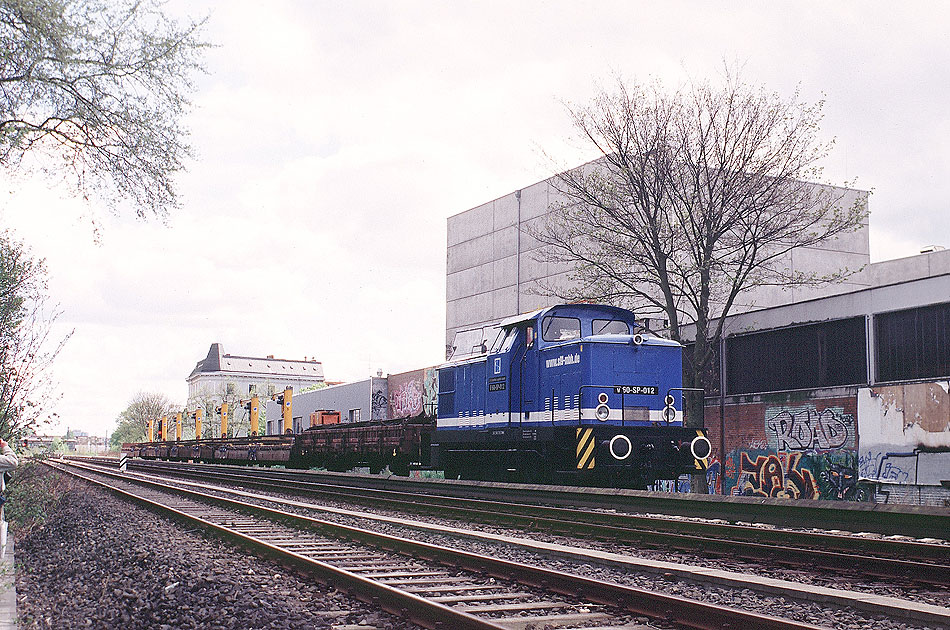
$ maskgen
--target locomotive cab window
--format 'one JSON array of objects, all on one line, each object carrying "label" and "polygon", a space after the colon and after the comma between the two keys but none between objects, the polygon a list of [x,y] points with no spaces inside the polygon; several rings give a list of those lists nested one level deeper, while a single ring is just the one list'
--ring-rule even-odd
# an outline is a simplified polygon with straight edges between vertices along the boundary
[{"label": "locomotive cab window", "polygon": [[619,320],[597,319],[592,320],[592,335],[630,335],[630,326],[625,322]]},{"label": "locomotive cab window", "polygon": [[544,341],[553,342],[570,340],[580,338],[581,334],[580,329],[580,319],[569,317],[549,316],[542,319],[542,337]]},{"label": "locomotive cab window", "polygon": [[489,353],[495,354],[501,351],[502,346],[507,336],[505,329],[499,329],[495,338],[490,347]]},{"label": "locomotive cab window", "polygon": [[494,354],[508,352],[512,347],[517,337],[518,333],[518,329],[513,327],[505,331],[504,329],[500,330],[496,339],[492,346],[491,353]]}]

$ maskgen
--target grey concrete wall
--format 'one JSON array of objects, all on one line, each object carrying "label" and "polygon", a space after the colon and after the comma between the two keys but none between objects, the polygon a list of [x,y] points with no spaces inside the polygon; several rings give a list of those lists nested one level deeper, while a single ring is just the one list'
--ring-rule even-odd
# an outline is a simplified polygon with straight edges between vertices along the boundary
[{"label": "grey concrete wall", "polygon": [[[558,194],[548,179],[450,217],[447,222],[446,317],[446,344],[451,344],[457,332],[486,326],[510,316],[551,305],[556,300],[539,294],[542,285],[563,285],[569,283],[570,265],[543,262],[540,257],[540,245],[531,235],[531,231],[542,223],[558,200]],[[871,280],[867,268],[870,261],[868,227],[866,221],[860,230],[815,247],[796,249],[788,256],[785,265],[792,271],[818,271],[829,273],[842,269],[858,271],[844,283],[819,287],[784,290],[779,287],[760,288],[743,296],[733,310],[738,312],[779,305],[856,290],[868,286]],[[825,188],[848,206],[867,197],[867,191],[839,188]],[[593,163],[579,168],[596,168]],[[649,316],[655,313],[642,312],[639,316]]]}]

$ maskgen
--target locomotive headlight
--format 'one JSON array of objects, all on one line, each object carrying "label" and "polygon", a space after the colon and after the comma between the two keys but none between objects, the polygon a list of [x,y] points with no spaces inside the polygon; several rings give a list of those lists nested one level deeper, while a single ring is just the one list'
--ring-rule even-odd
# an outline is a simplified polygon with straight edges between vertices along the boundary
[{"label": "locomotive headlight", "polygon": [[598,420],[602,421],[606,421],[609,415],[610,411],[609,406],[602,404],[597,406],[595,413]]},{"label": "locomotive headlight", "polygon": [[614,458],[621,461],[629,457],[632,452],[632,444],[627,436],[619,434],[610,439],[609,446],[609,452]]},{"label": "locomotive headlight", "polygon": [[696,436],[691,442],[690,447],[691,453],[695,459],[701,460],[707,458],[711,452],[711,442],[704,436]]}]

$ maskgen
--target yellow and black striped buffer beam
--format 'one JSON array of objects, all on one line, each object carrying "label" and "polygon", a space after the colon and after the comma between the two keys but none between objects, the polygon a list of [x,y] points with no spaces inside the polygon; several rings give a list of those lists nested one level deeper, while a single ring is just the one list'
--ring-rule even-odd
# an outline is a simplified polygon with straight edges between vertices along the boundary
[{"label": "yellow and black striped buffer beam", "polygon": [[[709,455],[705,458],[700,459],[694,457],[694,464],[696,469],[703,472],[707,471],[709,464]],[[705,430],[697,429],[696,433],[698,437],[706,437],[706,433]]]},{"label": "yellow and black striped buffer beam", "polygon": [[577,469],[594,469],[595,465],[595,458],[594,454],[595,446],[594,434],[592,428],[588,428],[578,427],[576,433],[577,440],[576,455]]}]

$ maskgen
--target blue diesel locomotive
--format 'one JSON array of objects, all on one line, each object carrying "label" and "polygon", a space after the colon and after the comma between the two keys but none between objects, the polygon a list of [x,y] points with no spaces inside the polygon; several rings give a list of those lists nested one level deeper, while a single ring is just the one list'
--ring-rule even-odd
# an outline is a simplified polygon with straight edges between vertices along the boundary
[{"label": "blue diesel locomotive", "polygon": [[633,312],[611,306],[578,304],[555,306],[502,321],[495,342],[480,356],[443,365],[439,369],[438,418],[431,446],[433,467],[444,469],[448,478],[512,479],[636,487],[656,480],[704,470],[711,446],[702,429],[686,429],[682,421],[682,348],[679,343],[638,332]]}]

